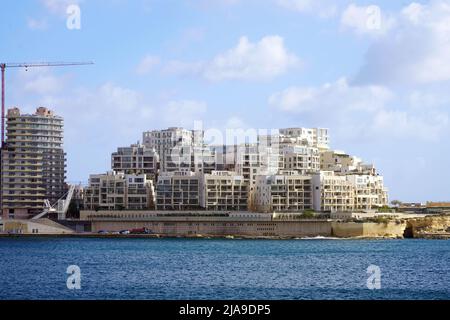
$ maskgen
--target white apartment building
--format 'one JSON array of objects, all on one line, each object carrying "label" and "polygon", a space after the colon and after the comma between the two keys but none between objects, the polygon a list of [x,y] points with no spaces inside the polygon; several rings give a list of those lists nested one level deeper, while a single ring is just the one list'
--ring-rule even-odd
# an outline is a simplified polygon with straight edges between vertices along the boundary
[{"label": "white apartment building", "polygon": [[281,137],[283,136],[289,138],[293,138],[297,140],[295,143],[300,144],[305,144],[316,147],[320,149],[328,149],[330,144],[328,129],[324,128],[285,128],[283,129],[279,129],[279,133]]},{"label": "white apartment building", "polygon": [[207,210],[222,211],[247,211],[248,191],[249,186],[245,183],[244,178],[233,172],[225,171],[214,171],[209,174],[205,174],[202,182],[202,190],[203,196],[201,206]]},{"label": "white apartment building", "polygon": [[167,155],[170,155],[175,147],[203,147],[203,131],[187,130],[183,128],[172,127],[164,130],[158,130],[148,131],[143,133],[143,144],[148,148],[155,149],[159,156],[160,160],[160,167],[161,171],[166,171],[166,163]]},{"label": "white apartment building", "polygon": [[319,149],[315,147],[303,146],[284,146],[281,151],[283,155],[284,165],[284,170],[296,171],[301,174],[307,174],[316,173],[320,171],[320,156]]},{"label": "white apartment building", "polygon": [[105,174],[98,174],[90,175],[89,182],[89,186],[84,191],[84,205],[86,210],[137,210],[154,209],[155,195],[153,181],[147,178],[145,174],[136,175],[134,174],[126,174],[119,172],[110,171]]},{"label": "white apartment building", "polygon": [[347,179],[347,177],[343,175],[337,175],[332,171],[321,171],[320,173],[313,175],[312,179],[313,187],[313,206],[314,210],[319,211],[333,212],[340,211],[350,211],[354,210],[355,200],[355,187],[353,183]]},{"label": "white apartment building", "polygon": [[215,153],[215,170],[220,171],[236,171],[237,153],[238,145],[222,145],[220,146],[210,146],[211,150]]},{"label": "white apartment building", "polygon": [[355,188],[355,194],[354,209],[359,210],[370,210],[378,208],[384,206],[388,205],[387,189],[384,187],[383,178],[382,176],[377,176],[366,174],[351,174],[346,176],[347,180],[351,182]]},{"label": "white apartment building", "polygon": [[254,211],[263,212],[301,212],[305,210],[313,208],[313,203],[312,180],[311,176],[302,175],[295,171],[282,171],[276,175],[263,175],[257,176],[253,196]]},{"label": "white apartment building", "polygon": [[207,147],[193,147],[193,153],[191,159],[193,171],[197,173],[203,173],[208,174],[215,170],[216,170],[216,155],[214,149]]},{"label": "white apartment building", "polygon": [[236,173],[244,178],[244,182],[247,183],[250,187],[253,186],[256,179],[256,176],[261,166],[260,156],[258,146],[257,144],[243,144],[238,146],[237,152],[236,163]]},{"label": "white apartment building", "polygon": [[183,146],[175,146],[168,155],[166,153],[165,166],[165,172],[191,171],[197,173],[210,173],[216,169],[216,157],[214,151],[207,147]]},{"label": "white apartment building", "polygon": [[201,191],[202,175],[189,171],[180,171],[176,172],[164,172],[159,175],[156,190],[156,210],[198,210],[202,201],[203,194]]},{"label": "white apartment building", "polygon": [[112,153],[111,158],[111,170],[119,172],[123,172],[126,174],[146,174],[148,178],[154,178],[158,171],[158,166],[159,158],[155,149],[150,149],[140,144],[133,144],[128,147],[119,147],[116,152]]}]

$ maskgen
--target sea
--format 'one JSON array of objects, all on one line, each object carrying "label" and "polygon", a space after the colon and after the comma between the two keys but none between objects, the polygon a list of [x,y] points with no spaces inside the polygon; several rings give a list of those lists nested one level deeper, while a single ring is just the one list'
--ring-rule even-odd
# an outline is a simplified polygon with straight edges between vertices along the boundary
[{"label": "sea", "polygon": [[201,239],[162,238],[158,239],[102,238],[25,238],[0,238],[0,300],[35,299],[54,300],[103,299],[186,300],[236,300],[310,300],[337,299],[342,300],[379,299],[450,299],[450,240],[403,239],[395,240],[352,240],[317,238],[289,240]]}]

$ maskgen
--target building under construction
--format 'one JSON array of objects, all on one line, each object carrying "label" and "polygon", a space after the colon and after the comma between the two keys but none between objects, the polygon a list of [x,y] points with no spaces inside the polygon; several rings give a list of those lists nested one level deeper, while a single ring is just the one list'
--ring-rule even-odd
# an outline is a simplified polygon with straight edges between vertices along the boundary
[{"label": "building under construction", "polygon": [[6,116],[6,123],[7,137],[1,153],[1,210],[3,219],[27,219],[43,211],[44,200],[48,199],[50,203],[54,203],[65,194],[66,155],[63,149],[63,118],[56,115],[45,107],[39,107],[34,114],[22,114],[18,108],[9,109]]}]

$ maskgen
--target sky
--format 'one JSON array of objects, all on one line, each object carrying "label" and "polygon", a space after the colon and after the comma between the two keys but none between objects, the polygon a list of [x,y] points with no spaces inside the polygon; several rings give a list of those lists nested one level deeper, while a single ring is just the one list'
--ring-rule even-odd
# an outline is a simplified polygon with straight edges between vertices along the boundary
[{"label": "sky", "polygon": [[415,202],[450,200],[449,146],[450,66],[450,0],[420,1],[235,0],[25,0],[3,2],[0,14],[0,62],[93,61],[94,65],[51,68],[8,69],[6,73],[6,106],[18,106],[24,113],[34,112],[37,106],[47,106],[65,119],[65,149],[67,153],[68,182],[87,182],[89,174],[106,172],[110,167],[110,154],[118,147],[141,141],[143,131],[181,125],[192,130],[195,121],[202,121],[204,129],[226,130],[230,128],[263,129],[290,127],[324,127],[330,129],[331,147],[361,157],[366,163],[374,163],[384,178],[391,199]]}]

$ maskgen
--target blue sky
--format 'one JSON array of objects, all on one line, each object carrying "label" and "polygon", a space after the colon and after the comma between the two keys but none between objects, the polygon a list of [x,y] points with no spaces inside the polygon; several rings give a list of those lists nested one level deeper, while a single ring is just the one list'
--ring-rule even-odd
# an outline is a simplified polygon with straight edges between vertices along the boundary
[{"label": "blue sky", "polygon": [[[414,3],[409,1],[247,0],[129,0],[26,0],[5,2],[0,13],[0,61],[11,62],[55,61],[95,61],[93,66],[20,70],[7,70],[7,107],[18,106],[25,112],[31,112],[38,106],[48,106],[65,118],[65,146],[68,156],[68,181],[87,181],[88,174],[107,171],[110,164],[110,153],[117,148],[140,140],[143,131],[171,126],[193,127],[193,120],[203,120],[205,128],[273,128],[297,126],[330,128],[332,147],[358,156],[375,164],[384,176],[391,198],[406,201],[449,200],[450,175],[446,169],[450,159],[449,137],[450,67],[450,1],[439,0]],[[77,4],[81,11],[81,29],[67,29],[67,6]]]}]

